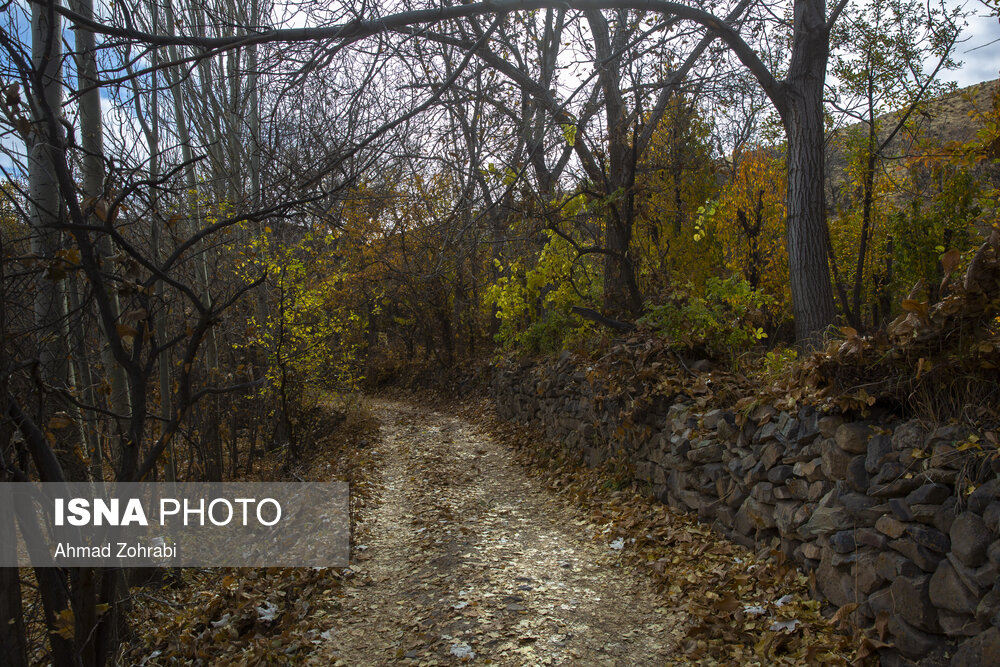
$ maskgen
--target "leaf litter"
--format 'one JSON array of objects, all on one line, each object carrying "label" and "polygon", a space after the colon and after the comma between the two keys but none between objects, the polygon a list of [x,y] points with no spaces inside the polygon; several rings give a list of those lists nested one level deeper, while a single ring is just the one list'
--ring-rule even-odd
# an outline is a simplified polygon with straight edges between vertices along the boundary
[{"label": "leaf litter", "polygon": [[808,598],[808,579],[774,553],[755,553],[729,542],[689,517],[670,510],[628,481],[627,468],[613,462],[600,469],[587,469],[533,430],[495,420],[485,402],[465,404],[461,418],[402,403],[380,401],[374,405],[382,433],[378,447],[358,447],[314,457],[303,479],[351,478],[354,551],[350,569],[185,570],[174,584],[139,594],[139,626],[126,658],[130,664],[260,665],[475,664],[515,665],[604,664],[847,664],[858,646],[822,615],[819,602]]}]

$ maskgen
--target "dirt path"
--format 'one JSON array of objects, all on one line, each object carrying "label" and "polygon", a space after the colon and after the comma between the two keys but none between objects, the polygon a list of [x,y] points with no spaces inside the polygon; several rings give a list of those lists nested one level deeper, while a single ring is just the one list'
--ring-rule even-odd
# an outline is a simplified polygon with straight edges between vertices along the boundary
[{"label": "dirt path", "polygon": [[515,463],[503,444],[493,441],[474,425],[455,417],[394,402],[378,402],[373,406],[382,428],[381,456],[384,462],[377,506],[364,521],[362,542],[355,551],[355,576],[349,579],[339,608],[329,610],[335,622],[315,656],[330,664],[359,665],[442,665],[463,663],[506,665],[660,665],[678,659],[674,638],[688,620],[683,613],[660,606],[645,576],[622,566],[606,539],[593,540],[593,529],[561,500],[535,485]]}]

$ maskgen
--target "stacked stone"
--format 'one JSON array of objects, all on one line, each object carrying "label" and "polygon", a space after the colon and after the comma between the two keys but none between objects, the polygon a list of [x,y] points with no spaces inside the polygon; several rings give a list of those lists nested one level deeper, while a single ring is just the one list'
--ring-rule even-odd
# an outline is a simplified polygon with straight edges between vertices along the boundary
[{"label": "stacked stone", "polygon": [[[916,421],[849,421],[805,407],[793,413],[766,405],[756,408],[740,427],[734,412],[697,409],[688,397],[659,398],[638,411],[626,398],[606,399],[607,386],[592,386],[586,369],[574,367],[568,353],[552,364],[509,366],[498,370],[494,390],[499,413],[506,418],[541,426],[549,437],[563,441],[592,466],[622,450],[630,457],[636,479],[650,483],[653,492],[670,506],[693,512],[727,536],[749,547],[776,547],[815,575],[817,592],[836,606],[859,603],[852,617],[860,624],[887,628],[893,648],[883,652],[884,663],[902,659],[943,662],[957,665],[1000,664],[1000,467],[955,450],[966,434],[952,425],[926,430]],[[976,479],[986,479],[970,494],[966,493]]]}]

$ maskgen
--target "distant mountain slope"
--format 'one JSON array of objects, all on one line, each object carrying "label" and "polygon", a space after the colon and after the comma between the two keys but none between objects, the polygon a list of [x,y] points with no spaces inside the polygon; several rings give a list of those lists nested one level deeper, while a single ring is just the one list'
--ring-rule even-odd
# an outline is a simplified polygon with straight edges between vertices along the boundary
[{"label": "distant mountain slope", "polygon": [[[930,146],[943,146],[955,142],[966,142],[974,138],[980,125],[969,115],[975,109],[989,109],[994,92],[1000,84],[1000,78],[964,88],[927,102],[910,116],[910,129],[899,132],[887,148],[885,155],[890,167],[902,168],[906,158],[920,154]],[[853,133],[865,132],[865,127],[860,123],[835,130],[828,139],[827,150],[826,175],[828,194],[828,204],[832,210],[847,205],[848,157],[846,145],[848,137]],[[884,138],[895,124],[900,111],[880,117],[880,135]]]}]

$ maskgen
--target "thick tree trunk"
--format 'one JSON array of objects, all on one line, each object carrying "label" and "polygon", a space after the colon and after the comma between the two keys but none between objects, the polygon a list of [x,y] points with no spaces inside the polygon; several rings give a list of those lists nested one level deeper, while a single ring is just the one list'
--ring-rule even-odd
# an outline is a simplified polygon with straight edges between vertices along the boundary
[{"label": "thick tree trunk", "polygon": [[611,201],[605,214],[605,243],[607,254],[605,260],[603,306],[611,314],[637,315],[642,306],[630,252],[634,215],[633,192],[636,157],[633,147],[619,80],[622,65],[621,54],[626,34],[627,12],[619,9],[616,14],[617,25],[613,37],[610,31],[608,21],[600,11],[592,10],[585,13],[593,34],[607,126],[607,172],[604,176],[606,191]]},{"label": "thick tree trunk", "polygon": [[824,0],[796,0],[794,8],[794,40],[792,57],[787,77],[782,84],[784,95],[777,106],[786,130],[788,145],[787,167],[788,171],[786,233],[791,291],[797,343],[808,347],[816,346],[825,328],[833,323],[836,316],[828,262],[829,237],[827,228],[824,180],[824,141],[823,94],[828,52],[828,37]]},{"label": "thick tree trunk", "polygon": [[632,232],[632,221],[630,216],[625,220],[620,220],[617,216],[610,214],[606,216],[606,246],[609,253],[605,258],[603,306],[607,312],[614,315],[635,316],[641,311],[642,301],[636,280],[634,267],[629,250]]}]

